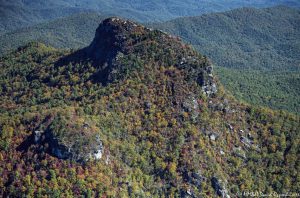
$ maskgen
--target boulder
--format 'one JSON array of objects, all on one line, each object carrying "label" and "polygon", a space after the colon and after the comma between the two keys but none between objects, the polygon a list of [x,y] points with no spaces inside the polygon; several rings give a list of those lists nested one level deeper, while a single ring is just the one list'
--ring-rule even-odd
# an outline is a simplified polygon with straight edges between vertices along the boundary
[{"label": "boulder", "polygon": [[206,96],[207,95],[209,97],[214,94],[217,93],[217,87],[215,83],[211,83],[213,84],[207,84],[202,86],[202,90]]},{"label": "boulder", "polygon": [[96,150],[94,152],[90,153],[90,158],[96,160],[98,160],[102,158],[104,148],[101,139],[100,141],[100,136],[97,136],[97,143]]},{"label": "boulder", "polygon": [[247,136],[249,140],[254,141],[254,138],[250,132],[249,132]]},{"label": "boulder", "polygon": [[212,131],[209,135],[210,140],[214,141],[217,140],[217,139],[219,136],[217,133],[213,132]]},{"label": "boulder", "polygon": [[200,173],[198,173],[194,172],[190,173],[186,170],[183,172],[183,176],[185,181],[186,182],[190,184],[195,186],[198,190],[199,191],[201,191],[201,185],[204,179],[204,177],[202,177]]},{"label": "boulder", "polygon": [[215,141],[217,137],[216,136],[215,134],[211,134],[210,137],[211,140],[214,141]]},{"label": "boulder", "polygon": [[33,135],[34,139],[34,143],[39,143],[40,142],[42,137],[43,131],[34,131]]},{"label": "boulder", "polygon": [[188,97],[182,104],[182,107],[185,112],[187,112],[191,113],[192,117],[192,119],[196,119],[199,115],[200,114],[199,111],[199,106],[197,101],[195,97],[193,96]]},{"label": "boulder", "polygon": [[199,191],[201,191],[202,187],[203,177],[199,174],[194,172],[193,171],[191,175],[192,177],[192,181],[191,183],[196,186]]},{"label": "boulder", "polygon": [[235,154],[238,158],[239,157],[243,159],[247,159],[246,156],[244,149],[243,151],[241,147],[234,147],[233,150],[234,156]]},{"label": "boulder", "polygon": [[240,139],[241,143],[243,143],[245,146],[250,147],[251,147],[251,146],[253,143],[253,141],[252,141],[246,137],[242,136]]},{"label": "boulder", "polygon": [[144,103],[144,107],[147,109],[150,109],[152,104],[150,103],[152,102],[148,102],[148,101]]},{"label": "boulder", "polygon": [[189,188],[189,189],[184,190],[186,189],[181,189],[180,192],[180,198],[196,198],[196,196],[195,196],[193,191]]},{"label": "boulder", "polygon": [[206,70],[208,74],[212,74],[213,72],[213,67],[212,66],[208,66],[206,69]]},{"label": "boulder", "polygon": [[230,124],[226,124],[226,125],[230,131],[234,131],[234,127]]},{"label": "boulder", "polygon": [[230,198],[230,194],[229,196],[228,191],[225,186],[224,182],[220,179],[216,177],[213,177],[211,180],[212,187],[213,187],[217,194],[219,196],[223,198]]},{"label": "boulder", "polygon": [[71,157],[71,150],[66,147],[63,145],[57,145],[55,146],[51,145],[51,153],[55,156],[60,159],[66,159]]}]

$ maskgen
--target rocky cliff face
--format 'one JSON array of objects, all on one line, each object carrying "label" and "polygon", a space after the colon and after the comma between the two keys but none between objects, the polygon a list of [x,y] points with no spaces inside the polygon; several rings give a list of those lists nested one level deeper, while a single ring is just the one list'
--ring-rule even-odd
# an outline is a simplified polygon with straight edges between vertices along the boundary
[{"label": "rocky cliff face", "polygon": [[130,21],[117,18],[108,18],[100,24],[96,32],[95,37],[90,46],[84,50],[86,59],[93,61],[94,65],[98,67],[98,73],[95,77],[100,81],[106,83],[113,82],[120,79],[125,76],[124,74],[139,69],[140,65],[145,64],[151,61],[155,61],[158,65],[167,67],[174,66],[185,72],[186,79],[197,82],[203,88],[203,92],[210,96],[218,91],[213,76],[212,70],[212,65],[207,58],[199,54],[190,46],[185,44],[177,37],[172,36],[158,30],[150,29]]},{"label": "rocky cliff face", "polygon": [[83,119],[73,115],[71,117],[59,115],[55,115],[54,119],[48,118],[47,122],[42,123],[39,130],[34,131],[33,136],[34,143],[44,148],[51,154],[60,159],[68,159],[79,162],[85,162],[91,160],[97,160],[101,159],[103,152],[104,148],[99,134],[99,130],[91,122],[85,121]]}]

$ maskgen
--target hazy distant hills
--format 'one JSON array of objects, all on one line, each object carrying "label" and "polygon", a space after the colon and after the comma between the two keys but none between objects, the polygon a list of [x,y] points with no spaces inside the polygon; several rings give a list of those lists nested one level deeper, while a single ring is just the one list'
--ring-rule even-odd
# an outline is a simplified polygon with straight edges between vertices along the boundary
[{"label": "hazy distant hills", "polygon": [[87,12],[92,10],[86,9],[73,7],[59,6],[44,6],[40,4],[36,3],[36,7],[30,5],[26,6],[19,1],[10,1],[0,0],[0,35],[7,32],[24,27],[30,26],[38,23],[45,22],[49,20],[67,16],[77,13],[82,12]]},{"label": "hazy distant hills", "polygon": [[105,17],[95,13],[92,12],[88,13],[82,13],[58,19],[48,22],[28,27],[21,28],[15,31],[0,36],[0,41],[1,45],[0,54],[5,52],[16,48],[29,42],[33,41],[37,41],[45,43],[58,48],[78,48],[86,46],[91,40],[94,36],[94,33],[98,25]]},{"label": "hazy distant hills", "polygon": [[101,0],[55,0],[51,1],[41,0],[16,0],[12,1],[6,0],[0,0],[0,32],[5,32],[17,29],[21,27],[25,27],[52,19],[62,17],[81,12],[85,12],[91,10],[108,15],[116,15],[142,22],[159,21],[167,20],[183,16],[196,16],[205,13],[229,10],[230,9],[241,7],[263,7],[279,5],[286,5],[294,7],[300,7],[300,2],[296,0],[285,1],[281,0],[256,0],[252,1],[244,0],[232,0],[228,1],[222,0],[213,0],[209,1],[205,0],[188,0],[184,1],[176,0],[151,1],[131,0],[126,0],[122,1],[118,0],[111,0],[107,1]]}]

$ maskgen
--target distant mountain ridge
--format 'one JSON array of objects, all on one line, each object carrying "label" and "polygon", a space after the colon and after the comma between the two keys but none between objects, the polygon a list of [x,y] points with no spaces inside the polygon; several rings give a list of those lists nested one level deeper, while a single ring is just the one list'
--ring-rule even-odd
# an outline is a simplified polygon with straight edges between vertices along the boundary
[{"label": "distant mountain ridge", "polygon": [[[92,9],[78,8],[74,7],[58,6],[60,5],[54,6],[48,6],[40,5],[40,7],[36,7],[26,6],[20,1],[12,1],[0,0],[0,35],[20,28],[32,26],[32,25],[44,22],[62,17],[65,17],[74,14],[84,12],[90,12]],[[35,6],[39,5],[37,0]]]},{"label": "distant mountain ridge", "polygon": [[237,68],[265,69],[267,70],[284,68],[288,70],[299,70],[300,66],[300,10],[281,6],[263,9],[247,8],[242,8],[220,13],[210,14],[194,17],[181,18],[154,25],[155,27],[179,36],[196,47],[201,52],[207,55],[214,60],[215,64],[221,66]]},{"label": "distant mountain ridge", "polygon": [[285,5],[295,7],[300,7],[300,2],[296,0],[291,0],[287,1],[283,0],[254,0],[250,1],[244,0],[233,0],[229,1],[223,0],[214,0],[210,1],[202,0],[189,0],[185,1],[175,0],[169,1],[171,0],[156,1],[126,0],[122,1],[118,0],[111,0],[107,1],[103,0],[55,0],[51,1],[41,0],[16,0],[12,1],[8,0],[0,0],[0,32],[6,32],[29,26],[52,19],[58,18],[81,12],[95,11],[105,15],[115,15],[136,20],[140,22],[145,22],[162,21],[184,16],[196,16],[205,13],[224,11],[236,8],[249,6],[254,7],[265,7],[279,5]]},{"label": "distant mountain ridge", "polygon": [[29,27],[25,27],[2,35],[0,35],[0,47],[1,45],[0,54],[4,53],[15,49],[20,46],[27,44],[29,42],[36,41],[44,43],[52,46],[58,48],[73,48],[75,49],[83,47],[90,43],[93,37],[98,24],[104,19],[104,16],[94,12],[90,12],[88,13],[82,13],[76,14],[63,18],[57,19],[47,22]]}]

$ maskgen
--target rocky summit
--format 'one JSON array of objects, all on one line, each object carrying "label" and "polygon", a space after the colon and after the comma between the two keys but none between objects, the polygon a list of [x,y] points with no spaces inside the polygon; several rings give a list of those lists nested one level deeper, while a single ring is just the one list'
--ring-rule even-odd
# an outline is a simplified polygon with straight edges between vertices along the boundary
[{"label": "rocky summit", "polygon": [[259,108],[238,102],[226,92],[214,74],[211,61],[178,38],[158,30],[153,30],[131,21],[113,17],[102,21],[96,31],[95,38],[88,47],[75,51],[59,50],[40,43],[31,43],[1,58],[0,89],[0,175],[0,197],[80,197],[241,197],[243,192],[257,191],[265,194],[297,192],[300,188],[299,173],[299,117],[285,112],[277,112],[264,108]]},{"label": "rocky summit", "polygon": [[154,30],[135,23],[128,20],[124,20],[119,18],[113,17],[105,20],[100,24],[96,31],[95,37],[91,44],[84,51],[84,57],[90,60],[100,68],[99,73],[98,80],[112,82],[120,79],[120,77],[124,77],[124,73],[136,69],[138,60],[142,64],[148,62],[155,61],[161,66],[167,67],[172,66],[184,71],[186,74],[186,78],[193,80],[203,87],[203,89],[208,95],[216,92],[217,90],[212,73],[212,66],[206,57],[202,56],[195,51],[192,47],[185,44],[177,37],[169,35],[158,30]]}]

